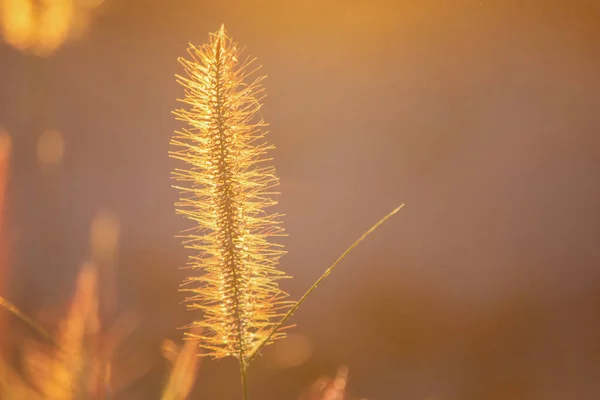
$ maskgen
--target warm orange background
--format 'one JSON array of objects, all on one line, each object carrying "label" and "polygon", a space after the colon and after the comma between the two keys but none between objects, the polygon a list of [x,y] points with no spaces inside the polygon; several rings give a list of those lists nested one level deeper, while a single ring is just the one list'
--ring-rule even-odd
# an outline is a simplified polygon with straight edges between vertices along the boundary
[{"label": "warm orange background", "polygon": [[[369,399],[490,400],[590,400],[600,398],[600,17],[600,3],[593,0],[389,0],[209,1],[105,0],[82,39],[65,44],[52,56],[41,60],[0,44],[0,125],[13,135],[13,166],[9,190],[9,218],[14,253],[9,298],[29,312],[66,302],[77,270],[86,256],[90,221],[98,209],[108,207],[120,216],[119,299],[122,308],[133,307],[146,319],[134,345],[151,354],[163,336],[178,337],[175,328],[187,321],[176,290],[187,254],[173,235],[189,225],[172,210],[177,195],[168,176],[177,163],[166,156],[170,134],[180,126],[170,114],[182,92],[173,79],[188,42],[201,43],[222,24],[264,65],[267,94],[263,115],[271,124],[270,141],[278,147],[273,154],[281,180],[280,206],[289,235],[282,265],[296,279],[285,284],[295,298],[366,228],[402,201],[408,206],[361,245],[297,313],[295,332],[303,334],[314,346],[313,358],[301,366],[285,370],[273,364],[274,348],[267,349],[250,371],[250,391],[254,399],[292,399],[321,373],[333,373],[338,363],[350,366],[350,392]],[[196,398],[238,399],[237,366],[226,361],[201,365]],[[66,151],[59,167],[41,170],[35,159],[36,137],[51,127],[63,133]],[[154,399],[163,375],[160,364],[120,399]]]}]

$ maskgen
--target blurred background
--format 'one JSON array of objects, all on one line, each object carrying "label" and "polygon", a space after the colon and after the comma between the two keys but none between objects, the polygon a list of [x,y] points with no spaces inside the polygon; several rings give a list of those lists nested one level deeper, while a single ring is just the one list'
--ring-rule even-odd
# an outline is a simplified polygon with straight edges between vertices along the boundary
[{"label": "blurred background", "polygon": [[[177,291],[188,253],[174,235],[190,225],[173,212],[177,193],[171,186],[170,172],[178,163],[167,156],[171,134],[182,126],[171,115],[184,91],[174,81],[189,42],[200,45],[222,24],[263,65],[267,95],[263,116],[271,124],[268,140],[277,147],[272,154],[281,182],[278,210],[285,213],[287,254],[280,266],[296,279],[285,282],[284,287],[297,299],[335,258],[372,224],[401,202],[407,206],[357,248],[297,312],[291,337],[267,348],[250,370],[250,394],[257,399],[294,399],[321,374],[333,374],[339,364],[350,367],[349,391],[355,398],[441,400],[591,400],[600,398],[600,3],[595,0],[376,0],[234,1],[92,0],[41,2],[2,0],[3,41],[0,45],[0,129],[13,141],[6,203],[7,239],[3,294],[21,309],[52,326],[73,293],[76,274],[90,254],[103,261],[104,292],[109,292],[102,313],[108,322],[121,310],[133,310],[142,322],[119,355],[131,363],[149,363],[148,371],[131,382],[116,399],[158,399],[165,371],[158,349],[163,338],[181,339],[180,327],[193,318],[180,303],[184,296]],[[193,398],[238,399],[239,393],[235,361],[202,362]],[[23,330],[17,321],[11,321],[12,336]]]}]

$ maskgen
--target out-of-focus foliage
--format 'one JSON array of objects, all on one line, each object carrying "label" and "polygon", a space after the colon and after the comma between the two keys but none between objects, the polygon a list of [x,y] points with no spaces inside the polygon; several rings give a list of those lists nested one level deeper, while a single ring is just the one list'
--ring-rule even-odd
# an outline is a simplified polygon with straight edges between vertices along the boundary
[{"label": "out-of-focus foliage", "polygon": [[[25,375],[24,377],[11,368],[9,364],[0,360],[0,399],[23,400],[58,400],[97,399],[116,394],[147,373],[155,364],[155,360],[145,360],[133,366],[129,365],[126,371],[121,371],[121,365],[113,362],[113,355],[118,347],[137,325],[138,321],[132,314],[123,314],[106,333],[102,333],[98,312],[97,269],[91,264],[86,264],[79,274],[75,291],[66,316],[58,325],[52,341],[43,343],[32,339],[25,339],[22,354]],[[173,364],[162,396],[163,400],[186,399],[194,384],[197,367],[199,363],[197,355],[199,348],[194,340],[187,341],[180,347],[166,339],[163,344],[163,354]]]},{"label": "out-of-focus foliage", "polygon": [[79,275],[76,288],[67,316],[59,325],[56,336],[57,347],[52,349],[45,348],[38,343],[31,340],[26,341],[24,348],[24,357],[25,367],[34,386],[44,398],[61,399],[67,399],[78,398],[87,393],[97,393],[102,379],[102,368],[96,355],[99,332],[98,303],[96,293],[96,286],[97,280],[95,267],[86,264]]},{"label": "out-of-focus foliage", "polygon": [[22,380],[7,364],[3,364],[3,385],[1,392],[10,399],[47,399],[68,400],[80,397],[85,394],[97,392],[101,378],[101,367],[95,354],[97,350],[96,342],[100,327],[97,311],[96,270],[92,265],[86,265],[79,274],[75,291],[66,317],[60,322],[52,344],[41,343],[32,339],[25,339],[23,346],[23,363],[27,378]]},{"label": "out-of-focus foliage", "polygon": [[193,338],[185,341],[183,345],[179,346],[169,339],[164,339],[162,347],[162,351],[165,358],[171,362],[171,371],[162,395],[161,400],[175,400],[186,399],[192,389],[195,382],[196,373],[200,363],[199,352],[199,347],[196,339]]},{"label": "out-of-focus foliage", "polygon": [[[5,226],[6,187],[8,179],[8,173],[12,143],[10,135],[2,129],[0,129],[0,293],[4,288],[4,278],[8,272],[7,270],[8,266],[7,241]],[[2,332],[3,326],[3,316],[0,312],[0,332]],[[2,345],[2,335],[0,335],[0,350]]]},{"label": "out-of-focus foliage", "polygon": [[344,366],[340,366],[334,378],[324,376],[316,380],[310,387],[298,400],[356,400],[352,398],[347,394],[346,390],[348,379],[348,368]]}]

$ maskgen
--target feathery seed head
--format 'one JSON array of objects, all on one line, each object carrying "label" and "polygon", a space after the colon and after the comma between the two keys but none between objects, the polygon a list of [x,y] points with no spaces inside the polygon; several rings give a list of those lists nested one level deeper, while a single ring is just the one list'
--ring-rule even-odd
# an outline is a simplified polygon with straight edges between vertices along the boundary
[{"label": "feathery seed head", "polygon": [[[274,188],[279,184],[274,167],[264,163],[269,160],[266,155],[273,147],[265,142],[265,123],[258,115],[264,93],[260,83],[265,77],[250,78],[259,67],[254,67],[254,60],[249,58],[241,59],[241,51],[222,26],[219,31],[210,35],[208,43],[198,47],[191,45],[188,50],[190,59],[180,59],[187,76],[178,76],[178,82],[185,87],[185,95],[182,101],[187,107],[174,112],[178,119],[186,122],[188,126],[173,137],[171,143],[178,150],[171,151],[170,156],[185,162],[188,169],[176,169],[172,176],[183,183],[176,187],[181,193],[176,209],[178,213],[193,221],[195,225],[184,237],[184,245],[196,253],[189,258],[189,266],[201,273],[188,277],[182,287],[192,294],[187,298],[188,308],[202,310],[204,315],[201,321],[193,322],[191,326],[200,328],[199,345],[207,350],[203,354],[218,358],[233,355],[242,361],[268,337],[284,309],[291,303],[285,300],[287,294],[280,290],[277,281],[287,276],[276,268],[278,260],[286,252],[270,239],[283,235],[279,214],[268,212],[267,208],[276,203]],[[270,339],[276,339],[283,334],[275,334]]]}]

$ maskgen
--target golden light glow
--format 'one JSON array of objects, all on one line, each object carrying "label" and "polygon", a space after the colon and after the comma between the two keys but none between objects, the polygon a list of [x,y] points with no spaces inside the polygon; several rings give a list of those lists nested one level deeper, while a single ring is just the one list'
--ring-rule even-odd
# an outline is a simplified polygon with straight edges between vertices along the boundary
[{"label": "golden light glow", "polygon": [[103,1],[95,0],[0,0],[0,23],[5,41],[12,46],[22,51],[29,51],[40,56],[47,56],[51,54],[70,38],[80,37],[83,31],[88,25],[90,11],[100,5]]},{"label": "golden light glow", "polygon": [[[266,155],[273,147],[265,142],[265,122],[257,116],[264,94],[260,83],[265,77],[249,78],[258,69],[250,58],[242,60],[239,46],[229,38],[223,26],[218,32],[210,35],[208,43],[199,47],[191,46],[188,50],[191,60],[179,59],[188,77],[178,76],[178,82],[185,87],[185,96],[182,101],[188,108],[176,111],[177,118],[188,123],[188,127],[175,135],[171,142],[178,149],[169,155],[186,163],[188,169],[175,169],[174,178],[182,182],[180,199],[176,205],[177,212],[194,222],[194,226],[185,237],[185,246],[196,253],[189,258],[189,266],[200,274],[188,277],[182,289],[193,293],[187,300],[189,308],[204,311],[203,319],[190,324],[202,329],[198,344],[207,350],[202,354],[218,358],[233,355],[242,361],[268,337],[283,311],[292,303],[284,300],[287,294],[280,290],[277,281],[287,276],[275,268],[284,250],[270,241],[273,237],[283,235],[279,214],[267,212],[267,208],[276,204],[278,179]],[[284,335],[278,332],[270,338],[276,339]]]}]

